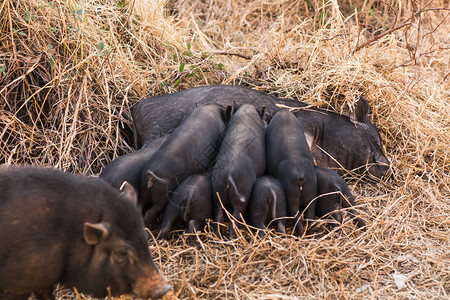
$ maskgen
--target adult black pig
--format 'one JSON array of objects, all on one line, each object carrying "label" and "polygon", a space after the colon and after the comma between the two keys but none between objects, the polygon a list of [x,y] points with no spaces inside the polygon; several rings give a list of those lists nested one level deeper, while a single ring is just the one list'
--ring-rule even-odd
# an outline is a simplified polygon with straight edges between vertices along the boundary
[{"label": "adult black pig", "polygon": [[[359,173],[368,173],[373,176],[380,178],[391,173],[389,162],[384,154],[380,135],[377,128],[370,120],[370,108],[367,101],[362,96],[355,104],[353,114],[349,117],[320,109],[300,109],[294,113],[301,122],[305,132],[309,146],[318,165],[340,169],[353,170]],[[229,85],[213,85],[198,87],[170,94],[152,97],[140,101],[131,108],[136,145],[139,147],[148,142],[157,138],[161,132],[170,133],[192,109],[199,105],[210,103],[217,103],[222,105],[245,104],[251,104],[258,108],[264,105],[269,114],[273,114],[280,109],[275,104],[280,104],[292,107],[303,107],[307,105],[296,100],[282,99],[246,87]]]},{"label": "adult black pig", "polygon": [[[135,199],[128,199],[127,193],[122,194],[101,179],[67,173],[50,168],[0,166],[0,299],[26,300],[31,293],[35,293],[42,298],[49,297],[54,285],[59,282],[67,287],[75,287],[81,292],[100,297],[106,296],[108,286],[113,295],[129,293],[145,298],[158,298],[167,292],[170,287],[164,280],[152,260],[148,247],[141,214],[136,208]],[[131,185],[126,185],[125,190],[132,189]]]},{"label": "adult black pig", "polygon": [[170,135],[160,148],[150,159],[143,169],[140,196],[143,201],[143,207],[152,207],[145,213],[144,222],[148,227],[163,211],[169,198],[169,192],[173,191],[179,183],[191,175],[204,172],[209,166],[211,162],[215,157],[220,145],[227,121],[231,112],[231,106],[226,109],[219,105],[211,104],[196,108],[189,115]]},{"label": "adult black pig", "polygon": [[285,233],[287,212],[285,192],[280,181],[273,177],[268,175],[259,177],[253,186],[251,195],[246,214],[250,224],[251,225],[262,230],[258,230],[258,234],[261,238],[265,235],[264,231],[269,223],[272,222],[275,227],[277,232]]},{"label": "adult black pig", "polygon": [[[167,136],[163,136],[147,144],[142,148],[138,150],[119,157],[115,159],[104,168],[100,174],[99,177],[111,184],[111,185],[119,190],[125,180],[138,192],[141,190],[140,183],[141,185],[141,179],[142,171],[148,161],[164,142],[167,138]],[[144,201],[138,193],[138,204],[143,205]]]},{"label": "adult black pig", "polygon": [[[250,197],[252,187],[257,178],[264,174],[265,166],[265,152],[264,125],[260,115],[254,106],[245,104],[240,106],[231,118],[228,124],[223,141],[218,154],[216,162],[212,170],[212,185],[214,201],[214,221],[218,222],[222,222],[224,217],[224,213],[217,194],[218,194],[225,208],[229,210],[234,218],[240,219],[240,215],[244,213]],[[230,220],[229,233],[229,237],[232,239],[236,237],[234,220]]]},{"label": "adult black pig", "polygon": [[296,225],[294,229],[298,235],[302,232],[302,223],[300,219],[300,215],[301,209],[305,210],[305,219],[307,222],[315,219],[315,210],[316,202],[312,201],[317,195],[317,186],[314,168],[313,158],[307,143],[301,123],[289,110],[281,110],[276,113],[267,127],[266,134],[266,151],[267,173],[280,180],[285,190],[287,203],[288,212],[290,216],[295,216]]},{"label": "adult black pig", "polygon": [[[194,233],[201,230],[206,224],[205,220],[211,218],[212,218],[212,199],[211,180],[209,175],[203,174],[196,174],[190,176],[179,185],[175,191],[171,194],[169,202],[165,210],[159,235],[160,238],[166,238],[174,222],[178,219],[182,219],[188,226],[188,233]],[[194,238],[192,235],[189,240],[190,244],[194,245]]]},{"label": "adult black pig", "polygon": [[340,223],[343,221],[338,209],[345,208],[355,223],[357,227],[361,227],[365,226],[365,222],[360,217],[359,219],[357,212],[352,208],[355,204],[354,197],[344,179],[343,179],[334,171],[330,169],[318,166],[315,166],[314,169],[316,174],[318,193],[319,197],[317,198],[316,215],[320,218],[327,216],[327,215]]}]

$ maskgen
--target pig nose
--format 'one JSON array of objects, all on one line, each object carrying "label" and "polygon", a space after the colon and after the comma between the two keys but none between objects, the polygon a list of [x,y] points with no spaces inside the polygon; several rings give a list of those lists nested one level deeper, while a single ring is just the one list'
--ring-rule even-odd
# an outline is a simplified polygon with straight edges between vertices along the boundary
[{"label": "pig nose", "polygon": [[393,171],[390,165],[389,161],[382,159],[376,160],[376,158],[374,162],[369,168],[369,174],[379,179],[383,180],[391,176],[393,172]]},{"label": "pig nose", "polygon": [[152,300],[156,299],[160,299],[164,295],[171,289],[171,285],[166,283],[167,282],[162,282],[160,286],[157,289],[152,292],[151,298]]}]

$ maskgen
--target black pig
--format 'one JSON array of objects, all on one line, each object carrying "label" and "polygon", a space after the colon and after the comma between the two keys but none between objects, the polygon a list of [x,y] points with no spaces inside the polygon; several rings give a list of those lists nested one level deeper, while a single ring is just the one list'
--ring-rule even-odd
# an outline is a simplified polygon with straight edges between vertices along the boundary
[{"label": "black pig", "polygon": [[[367,101],[362,97],[355,104],[353,114],[349,117],[337,114],[326,110],[313,108],[301,109],[295,112],[305,131],[308,143],[317,164],[333,168],[343,168],[360,173],[367,173],[379,178],[392,173],[388,160],[384,154],[380,136],[377,128],[370,120],[370,108]],[[277,104],[293,107],[305,108],[306,104],[295,100],[281,99],[268,94],[241,86],[227,85],[212,85],[193,88],[174,93],[150,97],[135,104],[131,109],[135,138],[135,143],[139,146],[157,138],[161,132],[170,133],[192,109],[199,105],[211,103],[217,103],[222,105],[245,104],[251,104],[258,108],[265,106],[268,113],[272,115],[280,109]]]},{"label": "black pig", "polygon": [[[195,174],[190,176],[180,184],[174,192],[172,192],[169,202],[166,207],[159,235],[160,238],[166,238],[171,229],[172,225],[176,220],[181,218],[188,226],[188,233],[194,233],[201,230],[204,227],[206,219],[212,218],[212,193],[210,176],[206,175]],[[194,239],[191,235],[190,243],[193,244]]]},{"label": "black pig", "polygon": [[310,221],[315,218],[315,208],[316,204],[313,200],[317,195],[317,186],[313,158],[307,143],[301,123],[289,110],[281,110],[274,115],[269,124],[266,131],[266,147],[267,173],[280,180],[285,190],[287,202],[288,212],[290,216],[296,216],[295,221],[296,221],[295,232],[299,235],[302,231],[302,224],[300,220],[300,209],[305,209],[305,220]]},{"label": "black pig", "polygon": [[[263,174],[265,169],[265,153],[264,126],[260,115],[256,109],[250,105],[241,105],[231,118],[226,130],[221,147],[217,156],[217,159],[212,171],[212,183],[214,203],[214,221],[219,222],[223,222],[223,209],[217,196],[217,192],[225,208],[229,210],[234,218],[240,219],[240,214],[244,214],[248,202],[250,197],[252,187],[257,178]],[[235,238],[236,234],[234,226],[234,221],[230,219],[229,238]]]},{"label": "black pig", "polygon": [[334,171],[330,169],[318,166],[314,167],[316,173],[318,192],[318,196],[316,210],[316,215],[320,218],[331,215],[334,220],[340,223],[342,222],[342,218],[338,211],[341,207],[347,209],[347,211],[357,226],[358,227],[362,227],[366,225],[364,221],[360,217],[359,219],[357,212],[352,208],[355,204],[354,197],[344,179],[343,179]]},{"label": "black pig", "polygon": [[259,237],[264,237],[264,230],[269,223],[273,221],[277,232],[285,233],[287,212],[285,192],[280,181],[271,176],[263,176],[258,178],[253,186],[250,201],[247,208],[247,215],[250,225],[260,229],[258,232]]},{"label": "black pig", "polygon": [[144,221],[147,226],[151,224],[164,210],[169,198],[169,192],[173,191],[179,183],[191,175],[203,172],[208,168],[211,162],[215,157],[218,149],[226,126],[225,124],[228,119],[231,112],[231,106],[226,109],[216,104],[212,104],[196,108],[170,135],[160,148],[150,159],[144,168],[141,178],[141,189],[140,193],[143,200],[143,206],[147,207],[150,202],[152,207],[145,213]]},{"label": "black pig", "polygon": [[[103,179],[118,189],[120,188],[124,181],[126,181],[133,186],[136,191],[140,191],[141,176],[143,168],[147,162],[160,147],[168,136],[164,136],[146,145],[142,148],[138,150],[119,157],[115,159],[104,168],[100,174],[99,177]],[[143,200],[138,196],[138,203],[142,205]]]},{"label": "black pig", "polygon": [[49,298],[54,285],[60,283],[68,287],[75,287],[81,292],[100,297],[106,297],[108,286],[113,295],[131,293],[144,298],[158,298],[167,292],[170,287],[164,280],[153,262],[148,247],[141,214],[136,208],[136,199],[129,199],[128,194],[133,194],[131,186],[126,184],[124,195],[101,179],[67,173],[50,168],[0,166],[0,299],[26,300],[32,292],[42,299]]}]

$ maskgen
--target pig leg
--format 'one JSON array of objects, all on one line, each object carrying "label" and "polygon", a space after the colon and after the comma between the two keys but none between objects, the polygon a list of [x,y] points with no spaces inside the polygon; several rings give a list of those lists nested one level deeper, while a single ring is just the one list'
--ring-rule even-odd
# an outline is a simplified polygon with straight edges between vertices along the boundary
[{"label": "pig leg", "polygon": [[303,232],[303,226],[301,218],[301,215],[299,210],[298,207],[294,206],[295,207],[290,206],[292,207],[289,207],[289,215],[294,217],[294,234],[298,236],[300,236]]},{"label": "pig leg", "polygon": [[303,226],[299,211],[297,211],[297,215],[294,219],[295,224],[294,227],[294,231],[295,235],[300,236],[303,234]]},{"label": "pig leg", "polygon": [[306,235],[310,235],[312,233],[313,223],[315,219],[316,213],[317,199],[315,199],[317,195],[317,188],[316,179],[312,180],[312,178],[308,178],[308,180],[305,180],[305,184],[303,185],[303,189],[301,197],[301,202],[306,208],[304,215],[305,220],[307,229]]},{"label": "pig leg", "polygon": [[229,229],[229,239],[232,240],[236,239],[237,236],[235,226],[236,226],[234,222],[234,220],[230,220]]},{"label": "pig leg", "polygon": [[[227,202],[227,189],[224,182],[222,181],[218,178],[216,178],[217,182],[218,182],[216,188],[214,188],[218,191],[213,194],[213,219],[215,223],[214,230],[217,236],[220,236],[220,223],[223,223],[224,217],[224,211],[223,211],[221,203]],[[214,180],[216,179],[212,178],[212,182],[214,182]]]},{"label": "pig leg", "polygon": [[300,207],[300,201],[301,195],[299,190],[297,186],[294,186],[284,180],[282,181],[285,188],[286,195],[286,199],[288,214],[289,216],[294,217],[294,235],[300,236],[303,232],[303,226],[301,218],[301,212],[299,211]]},{"label": "pig leg", "polygon": [[260,225],[254,226],[258,228],[257,233],[260,238],[263,238],[265,235],[266,226],[262,221],[258,224]]},{"label": "pig leg", "polygon": [[164,206],[159,205],[155,205],[151,207],[151,209],[146,212],[144,218],[144,224],[148,227],[161,215],[164,209]]},{"label": "pig leg", "polygon": [[340,213],[338,212],[333,212],[331,215],[332,219],[336,222],[332,222],[331,225],[333,228],[339,225],[340,224],[342,224],[342,217]]},{"label": "pig leg", "polygon": [[237,228],[237,224],[235,224],[235,220],[241,220],[241,215],[244,212],[239,209],[239,210],[234,210],[232,214],[233,218],[231,220],[230,218],[229,233],[229,239],[231,239],[232,240],[237,238],[236,230]]},{"label": "pig leg", "polygon": [[199,248],[200,245],[199,244],[196,239],[196,237],[195,235],[197,231],[201,231],[202,227],[202,225],[204,222],[200,220],[190,220],[188,224],[188,233],[191,234],[188,239],[189,245]]},{"label": "pig leg", "polygon": [[365,227],[366,225],[365,221],[362,218],[358,217],[357,216],[355,211],[353,216],[353,218],[352,216],[354,222],[358,228]]},{"label": "pig leg", "polygon": [[342,201],[342,207],[345,208],[349,208],[348,212],[353,220],[353,221],[358,228],[365,227],[366,225],[365,221],[359,217],[358,216],[357,212],[352,208],[354,206],[354,202],[353,197],[354,196],[348,197],[347,196],[348,200],[344,197],[340,196],[343,198]]},{"label": "pig leg", "polygon": [[282,220],[278,220],[277,222],[276,220],[276,231],[279,233],[285,234],[286,233],[285,226],[284,222]]},{"label": "pig leg", "polygon": [[267,228],[266,224],[264,223],[267,218],[266,216],[270,214],[267,207],[261,208],[258,209],[254,207],[250,207],[250,216],[249,220],[251,225],[252,225],[257,229],[256,234],[261,238],[263,238],[265,234],[264,230]]},{"label": "pig leg", "polygon": [[167,238],[168,234],[170,231],[173,224],[176,220],[178,216],[178,213],[177,208],[173,208],[173,206],[169,205],[166,210],[164,216],[161,227],[161,229],[158,235],[158,238],[165,239]]},{"label": "pig leg", "polygon": [[214,222],[216,222],[215,230],[217,235],[219,235],[220,231],[220,223],[223,223],[224,217],[224,213],[219,203],[216,204],[214,208]]},{"label": "pig leg", "polygon": [[[312,218],[306,216],[307,215],[306,213],[308,212],[305,212],[305,221],[305,225],[307,229],[306,231],[306,235],[309,235],[313,234],[313,230],[312,230],[314,226],[314,219],[310,219]],[[308,215],[310,215],[309,213]]]},{"label": "pig leg", "polygon": [[298,236],[300,236],[303,232],[303,226],[299,209],[300,208],[296,205],[290,205],[288,208],[288,209],[290,216],[294,216],[294,234]]},{"label": "pig leg", "polygon": [[205,222],[201,220],[190,220],[188,224],[188,233],[194,233],[194,235],[197,231],[201,231],[202,227],[202,224]]}]

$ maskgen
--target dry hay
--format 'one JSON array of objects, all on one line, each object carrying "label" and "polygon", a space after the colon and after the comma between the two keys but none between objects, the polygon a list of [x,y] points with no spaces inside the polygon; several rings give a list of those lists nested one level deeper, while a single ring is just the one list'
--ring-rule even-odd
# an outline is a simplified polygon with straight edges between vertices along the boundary
[{"label": "dry hay", "polygon": [[[243,84],[284,97],[290,97],[347,114],[357,96],[363,92],[373,108],[373,118],[380,130],[389,157],[395,170],[395,178],[387,182],[371,183],[353,180],[350,185],[364,218],[369,221],[368,231],[358,231],[349,223],[331,233],[324,228],[315,238],[284,237],[271,234],[262,240],[255,239],[250,231],[244,228],[239,239],[231,243],[206,233],[200,250],[187,247],[185,235],[174,233],[171,242],[152,242],[151,247],[155,260],[173,286],[173,292],[165,299],[224,299],[397,298],[437,299],[448,298],[450,293],[450,253],[449,249],[450,209],[450,91],[449,10],[447,1],[437,0],[421,3],[409,0],[392,1],[245,1],[162,1],[144,0],[116,1],[82,0],[78,1],[6,0],[0,3],[0,162],[51,165],[67,171],[96,175],[111,159],[133,150],[128,108],[144,97],[205,84]],[[61,291],[58,299],[76,299],[73,293]]]}]

